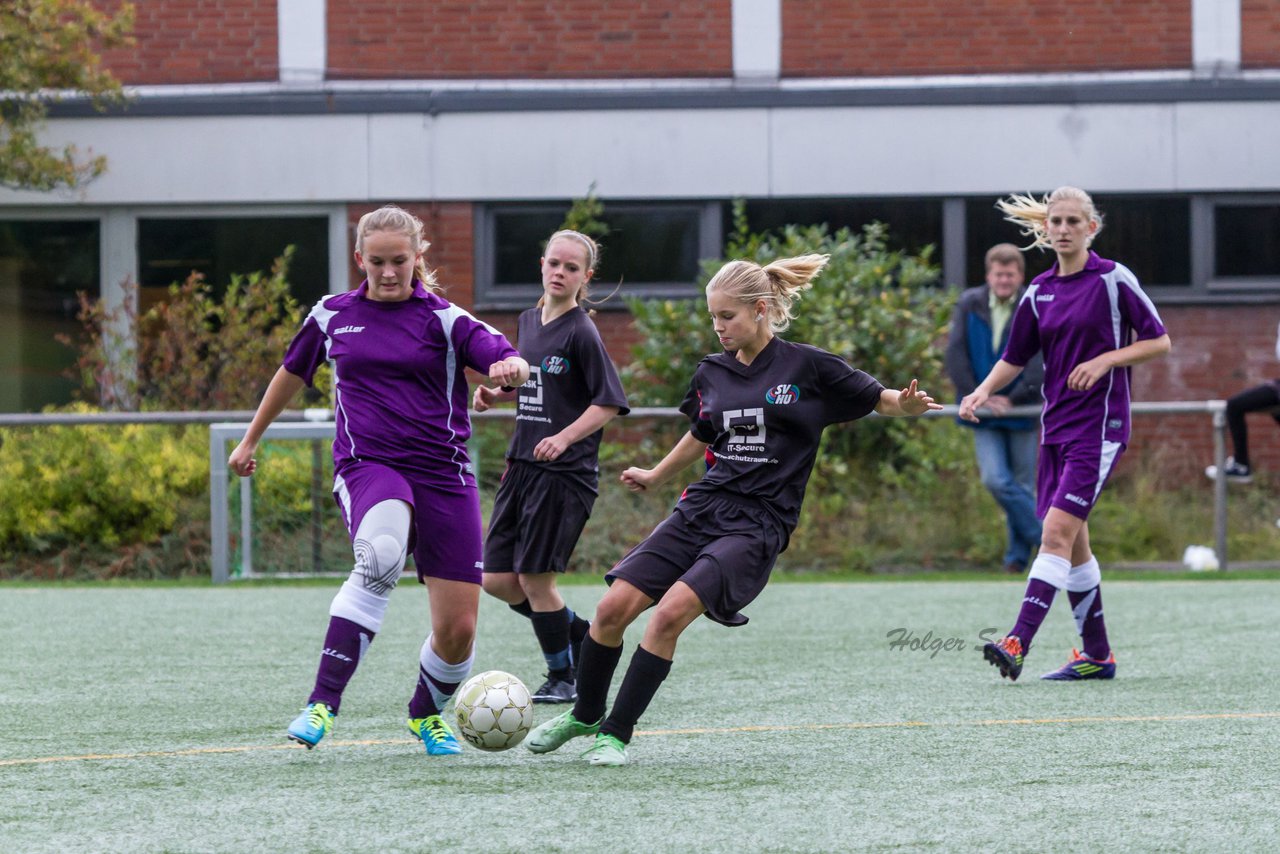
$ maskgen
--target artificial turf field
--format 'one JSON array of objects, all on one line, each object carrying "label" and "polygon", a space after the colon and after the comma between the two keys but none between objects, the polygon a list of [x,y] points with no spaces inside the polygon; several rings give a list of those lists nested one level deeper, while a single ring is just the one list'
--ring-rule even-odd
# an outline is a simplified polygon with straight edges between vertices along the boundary
[{"label": "artificial turf field", "polygon": [[[1117,581],[1104,584],[1105,606],[1120,669],[1115,681],[1066,684],[1034,678],[1063,662],[1076,637],[1064,595],[1059,597],[1016,685],[1000,679],[974,648],[983,629],[1006,630],[1021,597],[1022,580],[975,582],[774,583],[748,611],[752,624],[732,631],[702,619],[684,635],[671,676],[642,721],[626,768],[590,768],[577,758],[585,739],[542,757],[525,750],[428,758],[404,728],[405,709],[426,624],[426,591],[408,582],[396,590],[385,625],[348,690],[334,732],[313,752],[287,743],[282,733],[310,689],[334,585],[195,587],[15,587],[0,589],[0,851],[474,851],[636,851],[1063,850],[1259,851],[1280,849],[1280,680],[1276,664],[1280,581]],[[528,622],[487,598],[482,605],[476,669],[506,669],[537,687],[542,669]],[[962,641],[963,648],[936,652],[888,647],[892,629]],[[589,614],[603,586],[567,587],[569,604]],[[615,687],[642,626],[633,625]],[[559,707],[538,706],[538,722]]]}]

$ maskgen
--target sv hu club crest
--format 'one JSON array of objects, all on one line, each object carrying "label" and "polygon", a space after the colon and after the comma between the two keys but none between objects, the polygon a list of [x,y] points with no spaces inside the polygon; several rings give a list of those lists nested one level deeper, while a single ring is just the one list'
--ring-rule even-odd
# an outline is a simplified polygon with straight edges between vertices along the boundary
[{"label": "sv hu club crest", "polygon": [[553,375],[566,374],[571,366],[567,357],[555,355],[545,357],[542,361],[541,366],[543,373]]},{"label": "sv hu club crest", "polygon": [[785,405],[794,403],[798,401],[800,397],[800,392],[798,386],[791,384],[779,384],[770,389],[766,394],[766,402],[771,404],[780,405]]}]

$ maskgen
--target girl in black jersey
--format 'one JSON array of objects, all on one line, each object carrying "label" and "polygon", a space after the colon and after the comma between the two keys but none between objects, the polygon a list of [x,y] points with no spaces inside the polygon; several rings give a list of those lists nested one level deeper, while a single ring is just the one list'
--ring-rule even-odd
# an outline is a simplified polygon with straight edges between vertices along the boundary
[{"label": "girl in black jersey", "polygon": [[[829,255],[810,255],[778,260],[764,267],[748,261],[729,262],[707,284],[707,301],[714,329],[726,352],[705,357],[698,366],[681,409],[691,420],[691,429],[654,469],[627,468],[621,479],[634,492],[659,486],[711,451],[714,461],[704,477],[686,489],[673,513],[606,575],[611,586],[596,611],[595,620],[582,646],[575,707],[533,730],[526,742],[534,753],[551,752],[575,736],[596,734],[595,744],[585,754],[591,765],[623,765],[635,725],[670,670],[679,635],[701,614],[730,627],[747,623],[740,611],[761,592],[796,523],[823,429],[829,424],[861,418],[873,411],[888,416],[916,416],[941,407],[913,381],[900,391],[885,389],[877,380],[822,349],[786,341],[775,336],[790,324],[793,303],[825,265]],[[624,631],[647,607],[657,604],[607,717],[603,717],[608,687],[621,656]]]},{"label": "girl in black jersey", "polygon": [[541,262],[543,294],[536,307],[520,314],[517,347],[531,366],[530,378],[521,388],[506,392],[480,385],[472,400],[476,411],[484,411],[500,400],[517,400],[516,428],[507,455],[508,466],[498,489],[484,549],[483,589],[530,619],[548,668],[547,679],[533,695],[534,702],[565,703],[575,700],[573,665],[589,623],[569,609],[558,591],[555,576],[563,571],[589,516],[597,494],[598,450],[604,424],[628,410],[626,396],[594,323],[581,306],[599,254],[594,240],[578,232],[566,229],[552,234]]}]

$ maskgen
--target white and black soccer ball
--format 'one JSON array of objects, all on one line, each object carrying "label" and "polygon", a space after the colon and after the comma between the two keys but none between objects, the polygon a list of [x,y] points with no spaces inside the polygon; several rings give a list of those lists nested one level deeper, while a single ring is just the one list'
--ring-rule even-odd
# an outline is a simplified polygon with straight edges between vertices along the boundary
[{"label": "white and black soccer ball", "polygon": [[506,672],[493,670],[474,675],[459,688],[455,696],[455,714],[460,734],[472,746],[485,751],[502,751],[517,745],[522,741],[533,725],[533,704],[530,692],[520,679]]}]

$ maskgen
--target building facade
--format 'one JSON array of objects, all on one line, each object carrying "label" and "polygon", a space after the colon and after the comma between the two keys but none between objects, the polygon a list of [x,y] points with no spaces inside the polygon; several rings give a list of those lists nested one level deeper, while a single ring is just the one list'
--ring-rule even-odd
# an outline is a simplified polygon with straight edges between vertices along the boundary
[{"label": "building facade", "polygon": [[[288,243],[298,246],[293,287],[304,302],[353,285],[351,225],[365,211],[392,200],[423,216],[433,245],[428,256],[453,300],[506,327],[536,295],[538,242],[557,225],[569,201],[595,186],[613,230],[602,276],[639,295],[693,295],[698,259],[720,254],[729,201],[743,199],[753,224],[886,222],[903,246],[936,245],[948,285],[976,283],[986,246],[1013,236],[991,206],[1003,194],[1074,184],[1090,190],[1110,219],[1097,248],[1133,268],[1155,298],[1176,342],[1171,358],[1139,371],[1139,399],[1212,399],[1280,373],[1274,348],[1280,293],[1280,0],[1084,0],[1067,6],[1042,0],[594,0],[439,3],[325,0],[168,0],[137,4],[136,45],[106,54],[107,65],[131,88],[128,105],[102,113],[70,100],[56,107],[44,138],[108,156],[109,172],[75,194],[0,193],[0,411],[32,410],[70,393],[58,376],[71,357],[52,343],[52,333],[74,325],[74,291],[88,290],[117,305],[126,280],[139,283],[142,301],[162,298],[164,286],[199,268],[214,280],[263,266]],[[1158,429],[1137,431],[1142,442],[1202,457],[1209,437],[1204,419],[1161,418]],[[620,362],[631,339],[625,310],[598,316]],[[1032,273],[1050,262],[1032,253]]]}]

